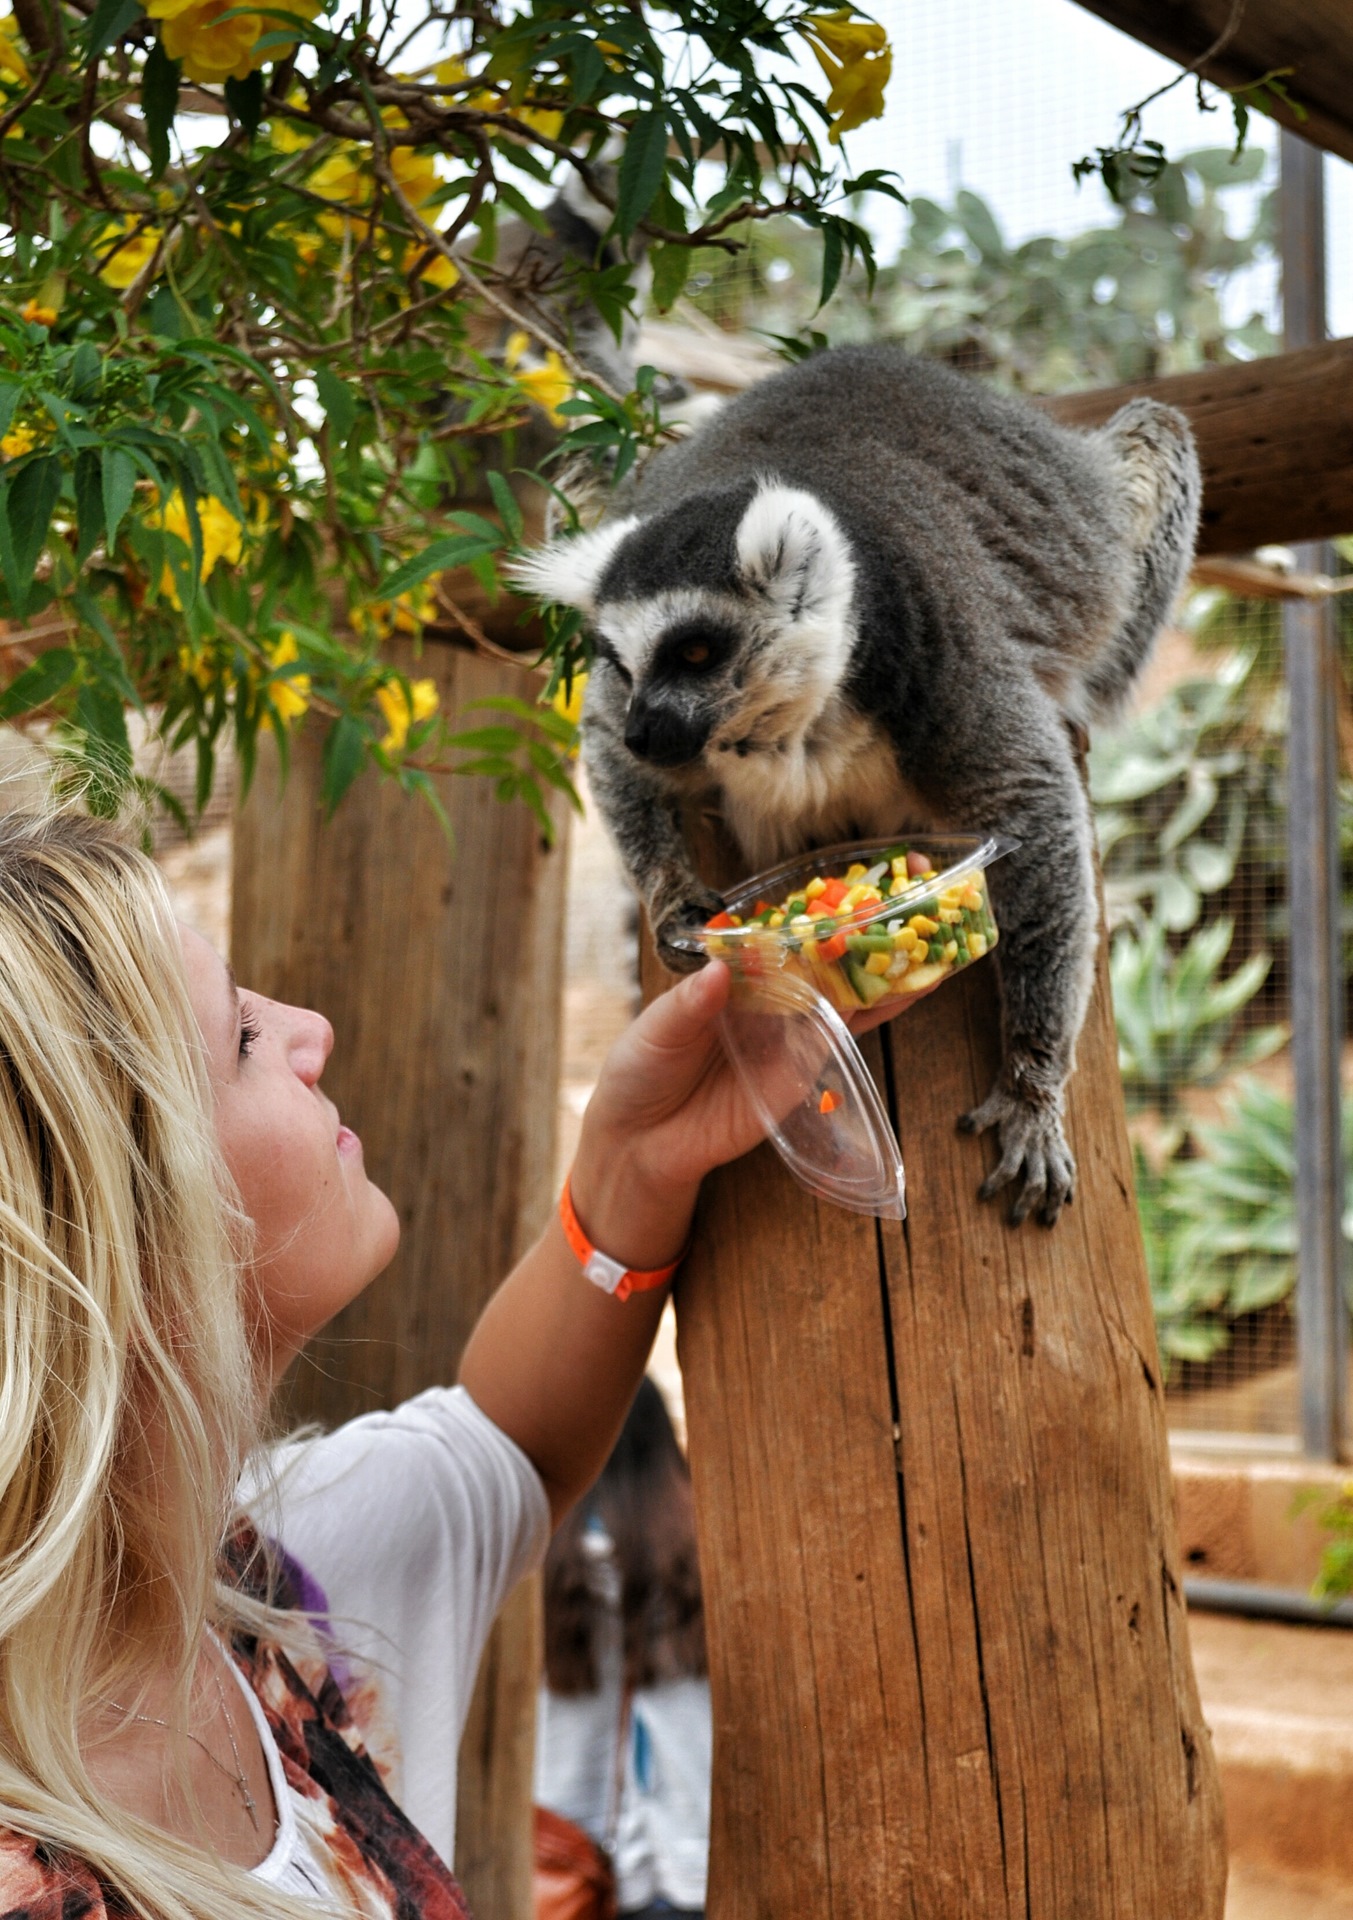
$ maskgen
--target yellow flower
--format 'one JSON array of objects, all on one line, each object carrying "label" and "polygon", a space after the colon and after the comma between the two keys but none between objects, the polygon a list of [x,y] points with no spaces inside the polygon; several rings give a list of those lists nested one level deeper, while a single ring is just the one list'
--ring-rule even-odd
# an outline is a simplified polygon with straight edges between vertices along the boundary
[{"label": "yellow flower", "polygon": [[245,79],[254,70],[253,49],[264,25],[259,15],[234,11],[233,0],[147,0],[147,14],[161,21],[161,40],[166,55],[182,64],[185,75],[195,82],[210,84],[230,78]]},{"label": "yellow flower", "polygon": [[389,160],[390,169],[406,198],[413,207],[420,208],[434,196],[442,183],[434,155],[417,153],[409,146],[398,146],[391,150]]},{"label": "yellow flower", "polygon": [[[198,500],[197,507],[202,544],[201,581],[206,581],[219,561],[223,559],[233,565],[238,564],[242,554],[242,525],[222,502],[212,495]],[[148,525],[176,536],[191,548],[191,534],[186,507],[181,494],[176,490],[160,510],[148,516]],[[176,608],[181,606],[171,568],[166,564],[161,583],[161,592]]]},{"label": "yellow flower", "polygon": [[513,372],[515,381],[533,403],[545,411],[552,424],[560,427],[565,421],[556,409],[573,394],[573,383],[557,352],[551,349],[546,352],[543,366]]},{"label": "yellow flower", "polygon": [[[574,674],[571,684],[561,681],[550,703],[552,710],[576,730],[580,725],[587,679],[585,671]],[[576,739],[568,751],[570,758],[578,758],[580,742]]]},{"label": "yellow flower", "polygon": [[[105,226],[96,243],[96,253],[99,259],[98,272],[105,283],[119,290],[129,287],[137,280],[155,255],[162,238],[161,230],[148,226],[139,226],[134,216],[125,216],[119,221]],[[124,241],[119,237],[124,234],[128,236]]]},{"label": "yellow flower", "polygon": [[0,440],[0,454],[7,460],[17,459],[31,451],[36,444],[37,437],[33,427],[25,425],[11,428]]},{"label": "yellow flower", "polygon": [[179,665],[184,674],[192,678],[203,691],[210,691],[214,680],[211,652],[207,646],[196,650],[184,644],[178,651]]},{"label": "yellow flower", "polygon": [[0,77],[19,86],[27,86],[30,80],[30,71],[19,44],[19,26],[16,18],[12,13],[0,18]]},{"label": "yellow flower", "polygon": [[437,63],[433,71],[436,79],[444,86],[455,90],[450,101],[454,105],[477,111],[496,111],[502,103],[497,93],[484,89],[474,92],[460,91],[464,84],[472,78],[459,56],[451,56]]},{"label": "yellow flower", "polygon": [[[437,289],[447,290],[456,285],[460,277],[459,270],[451,260],[440,254],[431,254],[419,272],[419,280]],[[426,249],[412,247],[406,255],[406,268]]]},{"label": "yellow flower", "polygon": [[843,7],[831,13],[807,15],[797,23],[798,30],[807,40],[831,86],[826,106],[833,119],[828,138],[835,145],[843,135],[868,120],[883,116],[884,91],[891,75],[892,53],[883,26],[855,16],[851,7]]},{"label": "yellow flower", "polygon": [[58,317],[56,309],[40,303],[36,298],[29,299],[21,310],[21,317],[24,321],[38,324],[46,328],[50,328],[55,325]]},{"label": "yellow flower", "polygon": [[[310,704],[311,680],[309,675],[303,672],[271,680],[267,689],[268,698],[274,710],[285,723],[290,724],[301,716]],[[264,646],[273,671],[299,659],[299,650],[293,633],[286,629],[273,644]]]},{"label": "yellow flower", "polygon": [[281,119],[276,119],[269,123],[269,141],[276,151],[287,154],[299,151],[309,146],[315,137],[313,131],[292,121]]},{"label": "yellow flower", "polygon": [[376,690],[376,701],[387,723],[388,730],[380,744],[388,752],[403,751],[411,727],[431,716],[439,706],[439,695],[435,682],[429,678],[412,682],[407,690],[401,682],[393,682]]},{"label": "yellow flower", "polygon": [[361,168],[356,148],[339,147],[328,155],[309,177],[306,183],[310,191],[329,201],[349,205],[363,205],[370,196],[371,183]]},{"label": "yellow flower", "polygon": [[[235,11],[235,0],[146,0],[147,16],[160,21],[163,50],[172,59],[182,62],[184,73],[195,82],[210,84],[230,78],[242,79],[267,62],[283,58],[294,48],[295,40],[279,41],[259,52],[255,45],[264,34],[278,29],[278,24],[258,14]],[[319,11],[319,0],[269,0],[270,8],[309,20]]]}]

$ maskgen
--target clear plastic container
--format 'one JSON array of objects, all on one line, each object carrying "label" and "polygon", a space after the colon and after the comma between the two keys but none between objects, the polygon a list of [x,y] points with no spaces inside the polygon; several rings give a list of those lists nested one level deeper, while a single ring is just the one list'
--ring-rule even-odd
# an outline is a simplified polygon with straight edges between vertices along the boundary
[{"label": "clear plastic container", "polygon": [[987,890],[985,869],[1016,843],[991,837],[917,835],[904,840],[855,842],[818,851],[758,874],[725,895],[724,913],[681,945],[729,964],[735,986],[720,1026],[726,1050],[774,1145],[796,1179],[810,1191],[850,1210],[898,1220],[905,1216],[905,1177],[897,1141],[866,1064],[842,1016],[915,1004],[951,975],[991,951],[999,937]]}]

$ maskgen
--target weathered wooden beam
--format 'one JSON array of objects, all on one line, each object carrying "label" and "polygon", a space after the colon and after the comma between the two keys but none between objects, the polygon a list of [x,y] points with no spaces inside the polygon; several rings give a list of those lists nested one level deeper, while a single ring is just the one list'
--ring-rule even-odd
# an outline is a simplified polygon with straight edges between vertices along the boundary
[{"label": "weathered wooden beam", "polygon": [[[320,809],[321,731],[304,727],[293,742],[289,779],[281,784],[275,754],[262,752],[254,786],[236,821],[231,955],[241,980],[269,995],[324,1011],[337,1031],[324,1085],[366,1144],[367,1167],[398,1208],[404,1234],[395,1265],[314,1342],[290,1382],[289,1413],[328,1425],[454,1380],[463,1346],[487,1297],[540,1229],[552,1203],[562,984],[567,809],[558,807],[559,841],[549,849],[526,806],[501,803],[490,780],[439,778],[439,794],[455,829],[451,845],[425,802],[399,793],[393,782],[365,776],[327,824]],[[521,1920],[531,1912],[530,1797],[540,1653],[538,1593],[529,1581],[507,1603],[487,1648],[461,1749],[456,1866],[480,1920]],[[396,642],[386,655],[411,674],[435,679],[448,714],[494,694],[533,698],[539,679],[528,670],[443,644]]]},{"label": "weathered wooden beam", "polygon": [[1300,351],[1128,385],[1056,396],[1039,402],[1059,419],[1076,426],[1097,426],[1134,394],[1146,394],[1178,407],[1189,417],[1198,441],[1205,479],[1200,553],[1239,553],[1260,545],[1322,539],[1353,531],[1353,340],[1342,340]]},{"label": "weathered wooden beam", "polygon": [[1291,69],[1283,78],[1291,98],[1305,113],[1301,119],[1290,105],[1270,95],[1264,104],[1273,117],[1314,144],[1353,161],[1353,11],[1346,0],[1253,0],[1238,6],[1235,0],[1078,0],[1085,9],[1183,66],[1193,67],[1217,85],[1233,88],[1251,86],[1273,70]]},{"label": "weathered wooden beam", "polygon": [[[799,1189],[767,1147],[709,1180],[676,1300],[709,1640],[715,1733],[709,1920],[780,1920],[798,1914],[889,1920],[1221,1920],[1226,1857],[1218,1781],[1191,1671],[1160,1376],[1103,956],[1070,1092],[1069,1132],[1080,1168],[1076,1201],[1055,1230],[1013,1229],[974,1196],[994,1149],[956,1132],[955,1117],[987,1094],[999,1052],[996,978],[976,966],[864,1044],[907,1158],[909,1218],[903,1227],[832,1209]],[[648,954],[649,991],[663,978]]]}]

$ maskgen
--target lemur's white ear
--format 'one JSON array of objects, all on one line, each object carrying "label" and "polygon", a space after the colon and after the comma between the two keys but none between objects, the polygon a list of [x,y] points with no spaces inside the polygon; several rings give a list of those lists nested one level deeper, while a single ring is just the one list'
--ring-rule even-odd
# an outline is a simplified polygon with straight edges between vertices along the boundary
[{"label": "lemur's white ear", "polygon": [[531,553],[505,570],[516,584],[545,601],[572,606],[590,614],[594,611],[597,585],[617,547],[638,523],[638,516],[629,516],[575,536],[557,539]]},{"label": "lemur's white ear", "polygon": [[765,480],[738,524],[736,544],[739,571],[748,585],[771,601],[789,624],[846,617],[856,574],[846,536],[825,504],[808,492]]}]

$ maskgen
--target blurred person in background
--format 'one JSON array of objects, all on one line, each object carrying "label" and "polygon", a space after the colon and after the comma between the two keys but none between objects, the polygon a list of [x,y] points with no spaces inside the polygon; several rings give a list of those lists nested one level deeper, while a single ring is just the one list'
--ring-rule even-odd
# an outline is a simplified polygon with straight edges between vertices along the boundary
[{"label": "blurred person in background", "polygon": [[545,1674],[540,1696],[535,1787],[538,1843],[545,1823],[557,1846],[568,1839],[560,1821],[581,1832],[613,1870],[613,1887],[597,1893],[595,1905],[570,1905],[538,1880],[537,1918],[618,1911],[627,1920],[703,1920],[708,1857],[711,1724],[702,1603],[689,1470],[658,1387],[646,1376],[600,1479],[555,1535],[545,1565]]}]

